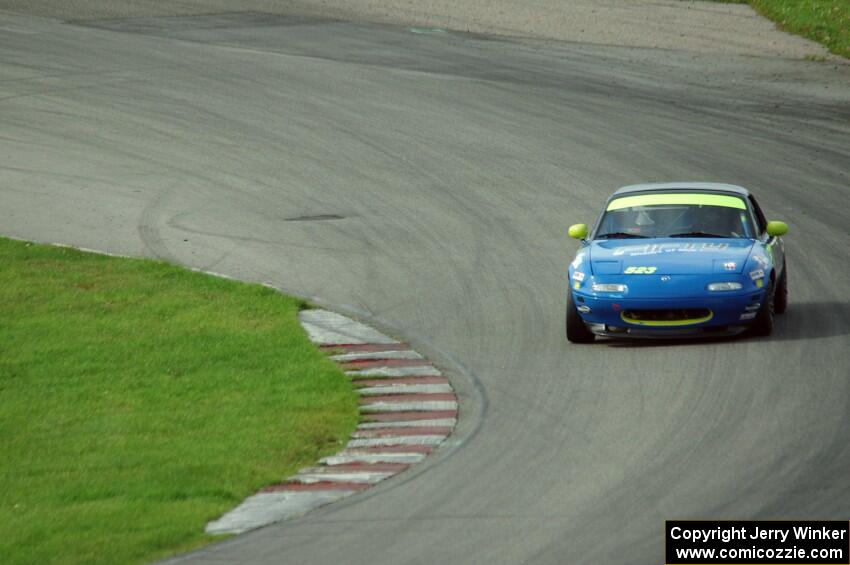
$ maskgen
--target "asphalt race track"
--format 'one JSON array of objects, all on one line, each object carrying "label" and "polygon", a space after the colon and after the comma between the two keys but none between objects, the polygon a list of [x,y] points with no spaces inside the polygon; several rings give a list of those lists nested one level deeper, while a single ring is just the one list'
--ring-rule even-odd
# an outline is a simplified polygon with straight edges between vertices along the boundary
[{"label": "asphalt race track", "polygon": [[[847,518],[850,508],[850,206],[850,65],[496,38],[294,17],[244,14],[100,21],[81,25],[0,13],[0,233],[164,259],[256,281],[266,281],[373,324],[408,341],[451,373],[461,401],[461,419],[451,445],[412,470],[362,494],[304,517],[240,536],[180,559],[190,563],[449,564],[661,563],[664,518]],[[771,338],[697,343],[567,345],[564,335],[565,272],[575,246],[565,233],[569,223],[593,221],[608,193],[626,183],[661,180],[708,180],[741,184],[754,190],[771,218],[787,220],[791,305]]]}]

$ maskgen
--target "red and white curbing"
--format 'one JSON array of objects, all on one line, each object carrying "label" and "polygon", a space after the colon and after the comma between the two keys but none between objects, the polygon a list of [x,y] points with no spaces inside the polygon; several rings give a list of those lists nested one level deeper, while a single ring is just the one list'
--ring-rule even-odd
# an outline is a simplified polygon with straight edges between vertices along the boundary
[{"label": "red and white curbing", "polygon": [[268,487],[247,499],[235,509],[207,525],[206,532],[213,534],[239,533],[303,514],[313,509],[363,490],[404,470],[423,459],[450,435],[457,421],[458,402],[450,383],[436,367],[406,345],[347,317],[326,310],[304,310],[298,317],[312,341],[324,349],[335,352],[330,358],[342,366],[360,395],[361,421],[344,450],[320,461],[318,466],[304,469],[281,484]]}]

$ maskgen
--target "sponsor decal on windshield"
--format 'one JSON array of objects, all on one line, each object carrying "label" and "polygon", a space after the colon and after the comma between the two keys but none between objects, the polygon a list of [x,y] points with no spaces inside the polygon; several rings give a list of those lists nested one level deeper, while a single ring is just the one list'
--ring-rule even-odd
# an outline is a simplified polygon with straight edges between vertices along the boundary
[{"label": "sponsor decal on windshield", "polygon": [[622,196],[611,201],[607,207],[607,211],[640,206],[667,205],[686,205],[726,207],[745,210],[746,206],[741,198],[735,196],[714,194],[704,194],[698,193],[694,194],[680,193],[664,193],[660,194],[643,194],[632,196]]}]

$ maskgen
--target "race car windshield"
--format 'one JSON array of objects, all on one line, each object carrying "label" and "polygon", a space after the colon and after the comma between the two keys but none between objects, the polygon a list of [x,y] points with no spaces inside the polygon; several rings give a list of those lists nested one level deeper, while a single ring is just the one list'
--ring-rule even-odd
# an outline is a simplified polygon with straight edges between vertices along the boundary
[{"label": "race car windshield", "polygon": [[686,198],[666,198],[669,203],[646,201],[642,202],[635,196],[615,200],[610,203],[596,233],[598,239],[633,238],[685,237],[752,238],[755,231],[748,211],[742,200],[732,197],[727,201],[704,203],[688,203]]}]

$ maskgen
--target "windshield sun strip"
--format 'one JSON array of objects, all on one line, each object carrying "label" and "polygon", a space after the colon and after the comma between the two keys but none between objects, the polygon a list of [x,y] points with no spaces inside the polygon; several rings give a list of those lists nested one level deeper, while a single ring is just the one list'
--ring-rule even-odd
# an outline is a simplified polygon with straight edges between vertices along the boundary
[{"label": "windshield sun strip", "polygon": [[612,200],[607,206],[606,211],[610,211],[639,206],[664,205],[702,205],[726,207],[746,210],[746,206],[743,200],[738,197],[718,194],[663,193],[665,194],[647,194],[632,196],[626,196]]}]

